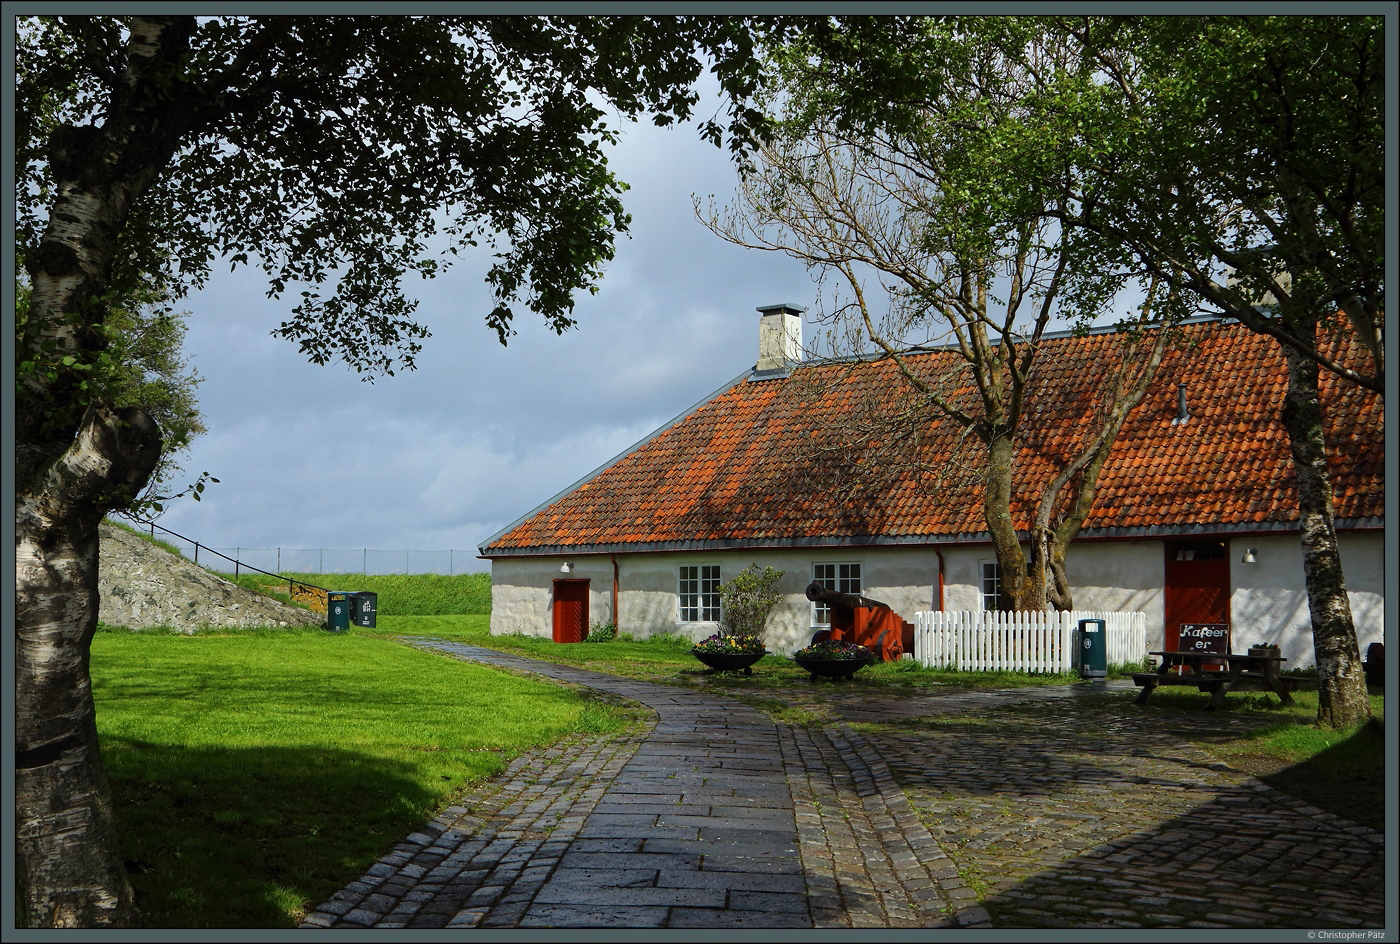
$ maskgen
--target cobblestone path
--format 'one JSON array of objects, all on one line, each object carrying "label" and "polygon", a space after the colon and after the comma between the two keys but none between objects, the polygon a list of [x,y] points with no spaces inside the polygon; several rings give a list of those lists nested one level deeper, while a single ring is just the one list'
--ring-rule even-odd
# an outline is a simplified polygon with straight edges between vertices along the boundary
[{"label": "cobblestone path", "polygon": [[513,763],[490,787],[454,806],[312,912],[303,927],[463,928],[480,927],[782,928],[986,926],[987,915],[936,845],[877,756],[862,757],[852,732],[794,730],[735,700],[682,688],[620,678],[438,640],[413,640],[414,644],[450,655],[585,685],[645,704],[657,713],[656,725],[642,738],[574,739]]},{"label": "cobblestone path", "polygon": [[[451,656],[539,674],[639,701],[657,714],[650,732],[623,738],[574,738],[515,760],[506,771],[413,835],[308,916],[303,927],[686,927],[717,928],[1118,927],[1377,928],[1385,922],[1381,834],[1322,812],[1223,765],[1139,715],[1089,723],[1075,709],[1079,694],[1114,688],[1115,683],[916,697],[878,703],[833,688],[833,706],[843,723],[786,726],[735,700],[689,689],[625,679],[438,640],[417,639],[412,643]],[[1246,723],[1214,712],[1196,723],[1217,727]]]},{"label": "cobblestone path", "polygon": [[[1378,928],[1384,926],[1384,836],[1290,797],[1151,726],[1161,721],[1132,715],[1115,722],[1084,723],[1071,699],[1040,703],[1030,712],[1009,704],[989,713],[985,704],[958,705],[954,698],[930,724],[876,723],[862,727],[873,748],[883,755],[936,842],[969,879],[998,927]],[[1251,722],[1214,713],[1173,725],[1248,726]]]}]

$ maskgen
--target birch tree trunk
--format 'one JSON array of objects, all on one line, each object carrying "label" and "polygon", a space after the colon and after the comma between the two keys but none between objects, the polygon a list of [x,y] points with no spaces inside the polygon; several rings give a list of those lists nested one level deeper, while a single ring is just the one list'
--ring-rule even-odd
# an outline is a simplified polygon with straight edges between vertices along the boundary
[{"label": "birch tree trunk", "polygon": [[104,497],[123,487],[140,489],[160,455],[161,439],[151,420],[139,410],[112,411],[98,405],[88,409],[80,432],[69,449],[31,487],[17,495],[16,570],[16,854],[22,890],[20,904],[31,926],[85,928],[136,925],[135,901],[118,852],[109,790],[99,753],[89,670],[89,648],[97,620],[98,525],[104,513]]},{"label": "birch tree trunk", "polygon": [[[1315,657],[1319,675],[1318,724],[1343,729],[1367,721],[1371,714],[1358,643],[1346,590],[1334,526],[1333,493],[1326,463],[1326,449],[1318,387],[1318,364],[1291,346],[1281,345],[1288,364],[1289,385],[1282,412],[1282,422],[1289,436],[1298,489],[1302,550]],[[1299,320],[1298,331],[1305,337],[1315,337],[1316,322]]]},{"label": "birch tree trunk", "polygon": [[169,93],[171,68],[187,45],[193,16],[129,19],[128,60],[102,126],[57,125],[47,142],[55,192],[44,236],[25,260],[31,288],[29,315],[19,344],[18,361],[43,365],[20,374],[16,415],[16,864],[19,904],[30,927],[123,927],[138,924],[138,914],[117,844],[110,793],[100,757],[89,671],[89,651],[97,620],[98,525],[105,513],[137,497],[159,460],[163,442],[156,424],[139,408],[111,409],[83,388],[83,366],[92,364],[105,342],[101,331],[119,238],[136,201],[169,162],[190,115],[177,96]]}]

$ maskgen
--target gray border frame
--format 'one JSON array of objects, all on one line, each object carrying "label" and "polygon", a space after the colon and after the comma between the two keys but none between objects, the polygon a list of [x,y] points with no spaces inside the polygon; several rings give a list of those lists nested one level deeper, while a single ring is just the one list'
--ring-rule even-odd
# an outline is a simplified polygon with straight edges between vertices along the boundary
[{"label": "gray border frame", "polygon": [[[14,236],[12,222],[3,228],[4,281],[0,371],[0,452],[6,514],[0,520],[0,540],[6,549],[14,546],[14,395],[13,388]],[[1143,3],[1128,5],[1115,0],[1100,5],[1080,2],[1051,6],[1018,2],[940,4],[876,3],[860,8],[865,13],[970,12],[1004,14],[1087,11],[1156,14],[1261,12],[1257,4],[1230,2]],[[1334,3],[1279,2],[1269,12],[1338,15],[1380,15],[1386,20],[1386,118],[1387,176],[1393,181],[1400,177],[1397,69],[1400,64],[1396,32],[1400,17],[1392,4],[1354,0]],[[528,6],[417,2],[393,6],[395,12],[426,14],[448,11],[626,13],[659,12],[762,13],[791,11],[788,5],[724,3],[709,4],[601,3],[582,7],[545,2]],[[0,871],[5,877],[0,915],[8,940],[35,940],[61,932],[65,940],[188,940],[189,933],[156,931],[14,931],[14,875],[13,818],[4,819],[5,839],[0,845]],[[4,133],[5,206],[11,206],[14,182],[14,33],[8,28],[0,40],[3,64],[0,123]],[[1045,929],[1030,931],[939,932],[939,938],[974,938],[980,941],[1122,940],[1129,936],[1121,933]],[[469,937],[482,940],[639,940],[655,938],[654,932],[510,932],[472,931]],[[1395,835],[1400,823],[1400,791],[1391,790],[1386,803],[1386,886],[1400,887]],[[110,12],[110,4],[52,3],[16,0],[9,14]],[[1399,766],[1396,725],[1400,711],[1393,696],[1386,706],[1387,782],[1396,785]],[[6,581],[0,599],[0,626],[14,631],[13,556],[0,552],[0,573]],[[1397,187],[1386,190],[1388,283],[1395,284],[1397,249]],[[820,936],[840,940],[890,939],[926,942],[933,936],[927,931],[830,932]],[[1395,484],[1400,468],[1395,431],[1386,427],[1385,502],[1394,508]],[[239,13],[317,12],[327,8],[294,0],[288,3],[228,3]],[[1265,941],[1308,940],[1308,933],[1241,930],[1212,934],[1230,940]],[[15,676],[12,648],[5,660],[3,712],[6,731],[13,731]],[[2,797],[7,807],[14,797],[13,748],[3,752]],[[144,2],[142,10],[216,12],[213,4]],[[758,935],[729,932],[726,937],[801,941],[817,935],[767,930]],[[1133,940],[1193,940],[1200,932],[1144,931],[1131,934]],[[388,11],[384,3],[352,0],[334,12],[371,13]],[[850,3],[820,3],[801,6],[803,14],[854,12]],[[1393,565],[1384,572],[1386,597],[1400,602],[1400,569]],[[1392,527],[1384,532],[1386,559],[1400,562],[1400,534]],[[1388,910],[1382,940],[1399,941],[1400,915]],[[200,937],[209,940],[245,940],[247,931],[200,931]],[[1397,619],[1394,602],[1386,614],[1386,639],[1395,653]],[[666,937],[673,940],[709,940],[719,936],[703,932],[668,931]],[[1400,675],[1394,656],[1386,669],[1387,686],[1394,694]],[[1393,370],[1386,384],[1386,396],[1394,403],[1399,384]],[[1387,357],[1393,364],[1397,343],[1393,329],[1386,344]],[[261,931],[265,939],[291,938],[300,932]],[[380,932],[397,939],[425,936],[411,932]]]}]

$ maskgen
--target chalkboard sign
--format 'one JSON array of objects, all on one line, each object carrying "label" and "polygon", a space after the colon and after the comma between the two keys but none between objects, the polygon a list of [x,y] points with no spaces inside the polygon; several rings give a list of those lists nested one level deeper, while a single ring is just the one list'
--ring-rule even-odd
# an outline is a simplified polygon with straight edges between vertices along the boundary
[{"label": "chalkboard sign", "polygon": [[1230,652],[1229,643],[1229,623],[1181,623],[1180,627],[1178,647],[1178,651],[1189,652],[1205,652],[1225,654]]}]

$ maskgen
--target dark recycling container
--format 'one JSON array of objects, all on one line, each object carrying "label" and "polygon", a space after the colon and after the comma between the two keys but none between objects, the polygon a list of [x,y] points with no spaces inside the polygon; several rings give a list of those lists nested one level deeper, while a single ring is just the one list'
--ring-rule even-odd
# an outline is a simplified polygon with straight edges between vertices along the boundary
[{"label": "dark recycling container", "polygon": [[346,632],[350,624],[350,602],[348,593],[339,591],[327,591],[327,629],[332,632]]},{"label": "dark recycling container", "polygon": [[355,625],[364,628],[376,628],[377,593],[365,591],[349,592],[350,621]]},{"label": "dark recycling container", "polygon": [[1097,679],[1106,678],[1107,668],[1106,624],[1103,619],[1080,619],[1075,636],[1076,661],[1081,679]]}]

